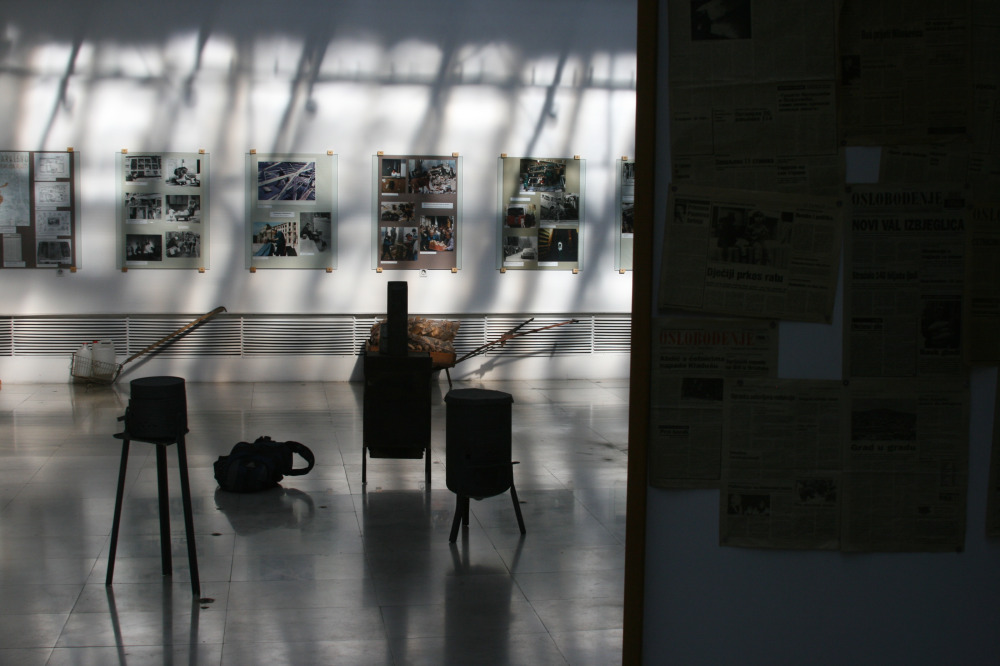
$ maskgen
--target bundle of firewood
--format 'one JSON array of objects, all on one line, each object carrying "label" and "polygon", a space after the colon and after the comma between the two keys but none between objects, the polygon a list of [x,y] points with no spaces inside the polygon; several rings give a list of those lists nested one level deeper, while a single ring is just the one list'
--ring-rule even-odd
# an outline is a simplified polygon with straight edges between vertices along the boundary
[{"label": "bundle of firewood", "polygon": [[[461,322],[429,319],[421,317],[411,316],[408,320],[407,348],[411,351],[432,352],[455,355],[453,342]],[[372,326],[366,348],[371,351],[379,349],[382,321],[377,322]]]}]

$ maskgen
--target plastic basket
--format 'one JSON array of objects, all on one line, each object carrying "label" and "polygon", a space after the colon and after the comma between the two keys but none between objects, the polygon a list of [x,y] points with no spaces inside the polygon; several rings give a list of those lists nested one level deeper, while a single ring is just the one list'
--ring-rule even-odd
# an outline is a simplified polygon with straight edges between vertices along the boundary
[{"label": "plastic basket", "polygon": [[122,368],[122,364],[104,362],[85,357],[79,357],[75,351],[72,356],[71,374],[75,383],[112,384],[117,378]]}]

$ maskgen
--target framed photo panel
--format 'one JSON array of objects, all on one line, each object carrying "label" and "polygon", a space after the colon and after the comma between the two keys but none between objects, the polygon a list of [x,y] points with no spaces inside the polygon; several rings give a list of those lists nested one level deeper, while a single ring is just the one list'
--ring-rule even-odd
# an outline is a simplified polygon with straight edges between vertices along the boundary
[{"label": "framed photo panel", "polygon": [[583,188],[585,177],[585,160],[577,158],[533,158],[500,156],[498,168],[498,268],[538,270],[572,270],[582,268],[582,244],[581,231],[584,219]]},{"label": "framed photo panel", "polygon": [[333,269],[337,267],[338,210],[337,191],[337,156],[330,152],[323,154],[259,154],[254,151],[247,155],[246,178],[247,202],[246,255],[248,268]]},{"label": "framed photo panel", "polygon": [[634,205],[635,181],[635,162],[625,158],[616,161],[617,182],[616,187],[616,217],[618,229],[617,233],[616,270],[632,270],[633,263]]},{"label": "framed photo panel", "polygon": [[131,153],[123,151],[117,157],[117,182],[118,256],[119,268],[192,269],[207,269],[209,265],[209,189],[208,185],[209,157],[208,153],[148,152]]},{"label": "framed photo panel", "polygon": [[373,158],[373,268],[387,270],[448,270],[461,268],[459,245],[461,210],[462,158],[456,154],[450,156],[378,155]]},{"label": "framed photo panel", "polygon": [[79,172],[79,153],[69,151],[0,151],[0,246],[2,250],[2,268],[74,268],[82,265],[78,250],[79,228],[79,200],[77,196],[77,180]]}]

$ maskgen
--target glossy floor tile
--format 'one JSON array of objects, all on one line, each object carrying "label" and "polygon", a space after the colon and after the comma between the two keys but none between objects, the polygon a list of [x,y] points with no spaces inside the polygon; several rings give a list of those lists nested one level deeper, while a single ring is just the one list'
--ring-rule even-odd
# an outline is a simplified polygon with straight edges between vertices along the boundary
[{"label": "glossy floor tile", "polygon": [[[527,535],[520,534],[509,493],[470,502],[470,524],[448,543],[457,499],[446,487],[445,385],[435,385],[432,398],[431,483],[426,485],[423,460],[368,459],[368,484],[361,483],[363,423],[361,383],[187,384],[189,434],[186,439],[200,594],[192,592],[175,445],[167,449],[170,526],[170,576],[162,570],[155,446],[132,442],[124,475],[125,493],[112,587],[105,587],[122,445],[115,437],[130,396],[127,378],[112,387],[65,385],[3,385],[0,395],[0,665],[125,664],[552,664],[620,664],[622,632],[628,382],[624,381],[539,381],[455,383],[454,388],[480,387],[511,393],[514,478]],[[286,477],[280,488],[253,494],[231,494],[217,488],[212,464],[237,442],[262,436],[305,443],[316,454],[316,467],[306,476]]]}]

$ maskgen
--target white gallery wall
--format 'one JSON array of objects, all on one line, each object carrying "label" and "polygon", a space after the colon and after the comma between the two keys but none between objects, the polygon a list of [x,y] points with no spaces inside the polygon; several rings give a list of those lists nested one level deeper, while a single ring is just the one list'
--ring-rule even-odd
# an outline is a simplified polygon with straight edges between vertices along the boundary
[{"label": "white gallery wall", "polygon": [[[73,150],[80,154],[79,195],[81,211],[77,271],[0,269],[0,312],[10,316],[203,313],[221,305],[236,314],[383,314],[387,281],[408,281],[410,313],[445,316],[466,313],[629,313],[632,275],[616,269],[615,161],[634,154],[635,78],[635,0],[458,2],[454,0],[409,2],[212,0],[197,3],[49,0],[38,3],[7,3],[0,24],[0,150]],[[116,156],[122,151],[207,152],[210,156],[210,244],[205,271],[134,269],[121,272],[116,254]],[[246,270],[244,160],[251,149],[261,152],[333,152],[338,156],[339,250],[336,270]],[[463,158],[459,272],[374,271],[372,223],[372,158],[379,150],[389,154],[460,154]],[[497,159],[501,155],[586,159],[581,271],[499,271],[497,264]],[[3,377],[45,378],[24,370],[22,359],[0,359]],[[619,376],[628,359],[620,358],[594,372]]]}]

